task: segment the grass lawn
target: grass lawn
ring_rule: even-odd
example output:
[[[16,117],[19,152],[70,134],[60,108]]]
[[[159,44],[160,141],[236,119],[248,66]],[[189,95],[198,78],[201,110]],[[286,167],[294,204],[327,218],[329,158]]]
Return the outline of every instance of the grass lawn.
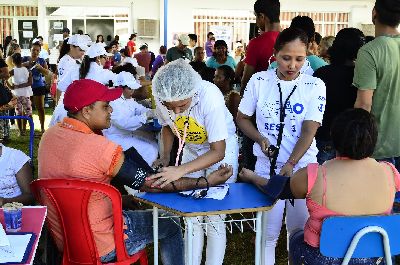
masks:
[[[234,229],[232,234],[228,232],[227,233],[228,240],[224,264],[235,265],[245,265],[254,264],[254,245],[255,233],[249,229],[242,234],[238,229]],[[11,130],[11,141],[6,145],[23,151],[27,154],[29,154],[29,136],[19,136],[18,130]],[[278,242],[276,264],[281,265],[287,264],[286,237],[285,231],[283,230]],[[34,138],[34,156],[35,178],[37,178],[37,152],[40,138]],[[50,109],[46,109],[46,125],[50,121],[52,110]],[[35,128],[40,128],[38,117],[34,111],[34,116]],[[147,248],[150,264],[152,264],[152,248],[151,246]],[[46,161],[50,163],[52,161]],[[46,264],[50,265],[54,264]]]

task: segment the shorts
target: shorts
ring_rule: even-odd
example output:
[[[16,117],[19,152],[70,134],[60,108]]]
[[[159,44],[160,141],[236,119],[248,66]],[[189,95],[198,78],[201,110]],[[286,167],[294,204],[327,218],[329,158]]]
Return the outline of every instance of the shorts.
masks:
[[[309,245],[304,241],[304,230],[300,230],[291,235],[289,243],[289,256],[292,260],[294,265],[298,265],[302,264],[305,265],[309,264],[318,265],[341,265],[344,258],[337,258],[327,257],[321,254],[319,248],[316,248]],[[350,265],[366,265],[385,264],[384,259],[380,258],[351,258],[349,264]]]
[[[17,104],[15,109],[17,114],[18,115],[22,115],[31,116],[32,114],[32,107],[31,102],[29,97],[28,97],[21,96],[17,97]]]
[[[40,86],[42,87],[37,87],[33,88],[32,86],[33,96],[43,96],[47,94],[46,87],[44,86]]]

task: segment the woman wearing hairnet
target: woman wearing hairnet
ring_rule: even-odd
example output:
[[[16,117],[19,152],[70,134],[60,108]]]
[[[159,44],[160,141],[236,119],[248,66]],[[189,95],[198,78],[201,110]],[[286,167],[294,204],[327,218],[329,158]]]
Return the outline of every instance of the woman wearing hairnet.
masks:
[[[208,174],[217,169],[221,163],[227,163],[233,167],[233,174],[227,182],[234,182],[237,176],[238,164],[238,145],[235,127],[232,116],[226,107],[223,95],[215,85],[207,81],[203,81],[198,73],[194,71],[192,67],[182,59],[178,59],[160,68],[153,79],[153,94],[156,100],[156,113],[163,128],[161,133],[163,149],[160,153],[161,157],[152,165],[157,166],[164,166],[151,179],[158,179],[154,184],[162,187],[184,176],[188,177],[199,178],[199,182],[204,181]],[[218,265],[223,263],[226,243],[225,225],[220,221],[226,216],[209,216],[205,218],[194,218],[193,222],[218,222],[207,229],[208,244],[207,242],[206,264]],[[204,237],[202,226],[195,225],[195,235],[193,257],[194,264],[201,264]],[[179,146],[175,166],[168,166],[174,135],[179,138]],[[179,155],[183,152],[181,165],[178,167]]]

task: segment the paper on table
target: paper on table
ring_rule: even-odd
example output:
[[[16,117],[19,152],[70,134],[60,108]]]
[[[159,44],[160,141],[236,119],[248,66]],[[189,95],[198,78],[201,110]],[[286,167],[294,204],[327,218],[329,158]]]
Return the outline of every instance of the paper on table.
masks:
[[[210,187],[208,191],[206,196],[204,198],[216,199],[217,200],[223,200],[227,194],[229,190],[229,185],[227,184],[223,184],[225,185],[214,186],[216,187]],[[182,193],[180,194],[189,195],[193,193],[193,191],[191,190],[189,191],[180,192]],[[196,192],[198,192],[207,189],[197,189]]]
[[[0,247],[5,246],[9,246],[10,244],[10,243],[7,237],[4,229],[2,225],[0,223]]]
[[[0,263],[5,263],[9,262],[14,263],[12,262],[17,263],[21,262],[24,256],[27,247],[33,234],[21,234],[17,235],[7,235],[7,237],[10,243],[10,246],[8,246],[0,247]]]

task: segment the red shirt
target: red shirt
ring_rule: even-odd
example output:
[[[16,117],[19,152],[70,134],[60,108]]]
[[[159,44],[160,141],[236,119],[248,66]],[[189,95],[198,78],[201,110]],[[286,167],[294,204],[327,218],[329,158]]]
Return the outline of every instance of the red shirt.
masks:
[[[135,51],[136,53],[136,45],[134,41],[133,40],[129,40],[128,43],[127,42],[129,56],[132,56]],[[129,51],[132,50],[132,52]],[[128,48],[133,48],[131,49]]]
[[[265,71],[268,69],[268,61],[273,53],[273,49],[276,39],[280,32],[274,31],[270,31],[264,33],[257,37],[251,40],[250,41],[247,48],[246,56],[244,60],[246,64],[250,65],[255,68],[256,72]]]

